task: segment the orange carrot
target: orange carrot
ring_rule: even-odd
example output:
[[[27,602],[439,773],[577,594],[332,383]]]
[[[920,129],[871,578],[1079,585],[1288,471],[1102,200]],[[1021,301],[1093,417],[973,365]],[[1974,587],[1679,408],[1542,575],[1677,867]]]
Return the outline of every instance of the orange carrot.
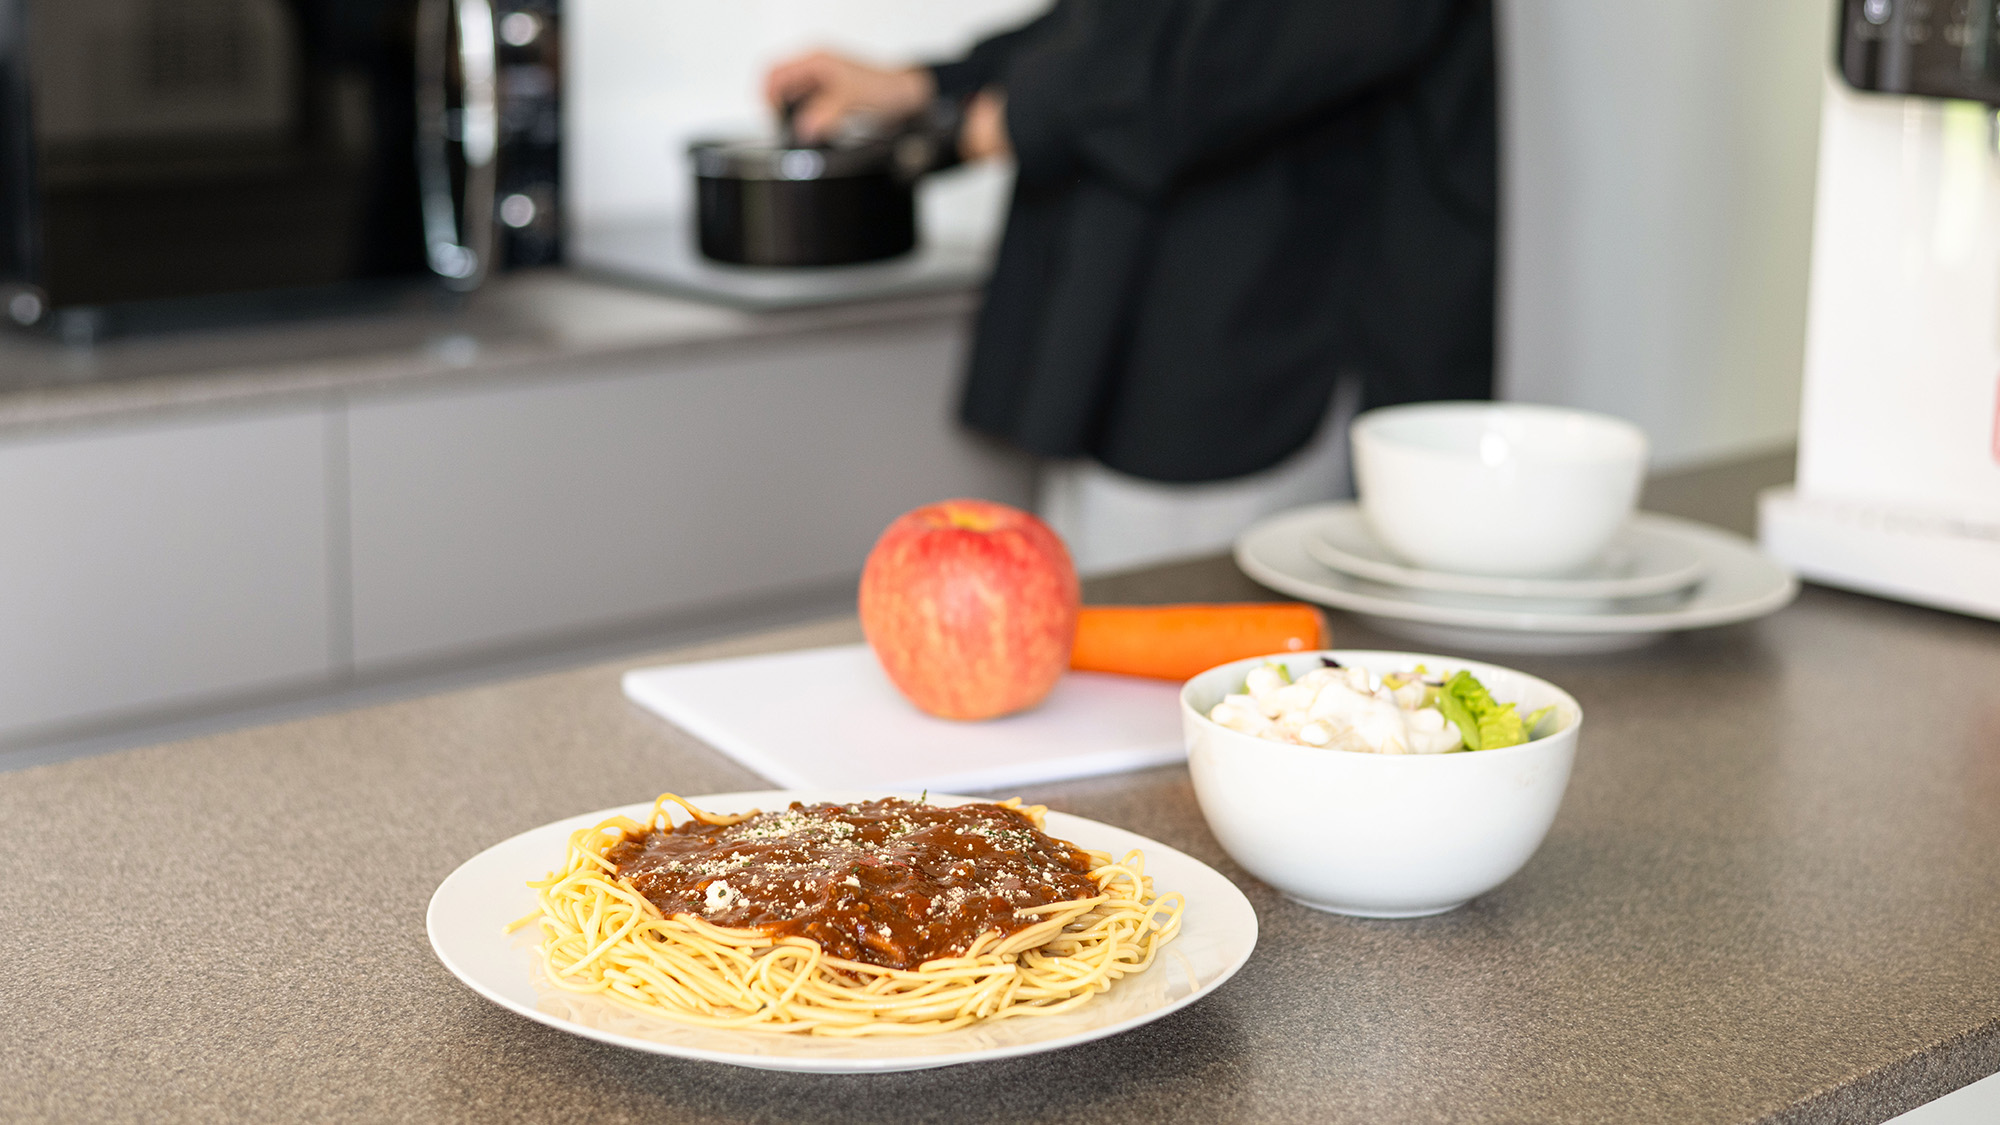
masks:
[[[1300,603],[1234,603],[1082,607],[1071,658],[1072,669],[1182,680],[1214,666],[1247,657],[1325,647],[1328,637],[1325,620],[1319,609]]]

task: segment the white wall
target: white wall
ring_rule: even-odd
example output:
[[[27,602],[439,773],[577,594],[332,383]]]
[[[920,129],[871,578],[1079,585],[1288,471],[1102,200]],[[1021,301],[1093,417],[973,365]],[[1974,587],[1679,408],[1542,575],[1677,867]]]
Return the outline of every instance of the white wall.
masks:
[[[687,142],[697,136],[757,133],[770,127],[758,90],[767,66],[792,53],[823,46],[887,64],[950,58],[983,34],[1026,20],[1049,0],[727,0],[575,0],[565,10],[569,73],[567,178],[572,222],[587,222],[685,214],[691,181],[684,154]],[[923,215],[927,237],[959,241],[989,237],[997,227],[1007,186],[1006,170],[989,166],[933,177],[924,188]]]
[[[1656,468],[1773,448],[1795,439],[1798,412],[1821,76],[1831,52],[1832,0],[1502,0],[1505,212],[1502,288],[1501,383],[1505,397],[1582,406],[1624,416],[1644,425],[1654,441]]]

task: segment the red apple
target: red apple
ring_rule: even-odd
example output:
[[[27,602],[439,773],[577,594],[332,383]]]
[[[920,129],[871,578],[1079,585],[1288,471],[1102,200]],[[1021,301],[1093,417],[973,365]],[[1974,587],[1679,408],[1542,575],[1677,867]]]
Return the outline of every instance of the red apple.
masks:
[[[890,680],[921,710],[940,717],[967,720],[991,718],[1033,707],[1045,697],[1067,668],[1078,615],[1080,588],[1071,559],[1060,538],[1034,515],[996,502],[957,498],[919,508],[900,516],[883,532],[867,559],[859,589],[859,613],[864,633]]]

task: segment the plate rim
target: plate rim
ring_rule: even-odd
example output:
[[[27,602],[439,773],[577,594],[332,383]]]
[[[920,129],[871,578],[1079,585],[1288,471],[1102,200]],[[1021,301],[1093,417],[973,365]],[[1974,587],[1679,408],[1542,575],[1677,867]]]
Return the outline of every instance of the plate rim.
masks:
[[[1731,532],[1695,521],[1658,513],[1648,513],[1664,527],[1686,537],[1711,557],[1710,580],[1726,560],[1762,567],[1772,580],[1769,588],[1757,596],[1726,604],[1685,606],[1671,610],[1636,613],[1557,613],[1446,606],[1395,599],[1297,578],[1258,559],[1252,547],[1276,531],[1320,516],[1332,504],[1315,504],[1276,513],[1252,525],[1237,538],[1232,553],[1235,562],[1253,580],[1291,596],[1355,613],[1400,621],[1518,633],[1650,635],[1726,625],[1759,618],[1786,606],[1796,597],[1800,586],[1795,574]],[[1338,575],[1345,580],[1366,581],[1350,575]],[[1739,556],[1732,560],[1718,558],[1722,553]]]
[[[650,800],[562,818],[514,834],[487,847],[454,868],[433,891],[426,908],[425,927],[434,955],[453,977],[488,1002],[549,1027],[592,1040],[648,1053],[759,1069],[803,1073],[886,1073],[1000,1060],[1067,1048],[1106,1038],[1158,1020],[1213,994],[1235,976],[1255,953],[1262,924],[1253,905],[1233,880],[1186,852],[1118,826],[1050,808],[1050,816],[1070,819],[1090,828],[1106,828],[1136,838],[1150,861],[1155,854],[1169,855],[1205,871],[1231,892],[1248,922],[1241,951],[1213,979],[1183,996],[1109,1024],[1033,1042],[930,1055],[804,1058],[744,1053],[641,1039],[590,1026],[518,1002],[502,994],[451,957],[452,941],[440,935],[440,905],[453,883],[494,853],[540,833],[560,836],[617,815],[642,816],[654,807]],[[725,802],[871,800],[887,796],[915,799],[917,794],[812,788],[738,791],[687,796],[690,802]],[[957,803],[993,801],[997,798],[928,792],[929,799]],[[523,884],[534,874],[522,874]]]
[[[1362,557],[1327,539],[1326,524],[1335,519],[1358,522],[1361,532],[1372,536],[1364,509],[1355,501],[1327,504],[1319,526],[1305,533],[1301,543],[1306,553],[1323,566],[1359,579],[1408,589],[1481,596],[1592,600],[1638,598],[1678,592],[1699,584],[1710,572],[1710,559],[1678,538],[1670,530],[1655,525],[1660,518],[1655,513],[1637,512],[1619,528],[1619,537],[1635,533],[1668,539],[1690,551],[1691,559],[1677,568],[1644,577],[1586,579],[1524,578],[1458,574]]]

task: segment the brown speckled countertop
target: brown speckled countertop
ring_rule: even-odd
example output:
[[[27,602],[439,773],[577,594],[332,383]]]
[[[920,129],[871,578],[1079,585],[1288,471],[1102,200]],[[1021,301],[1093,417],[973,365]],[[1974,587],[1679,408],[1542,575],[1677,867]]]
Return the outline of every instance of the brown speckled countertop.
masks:
[[[1267,1121],[1626,1122],[1879,1121],[2000,1068],[2000,625],[1812,588],[1775,617],[1609,657],[1508,659],[1571,690],[1589,715],[1568,795],[1546,844],[1518,877],[1456,913],[1414,921],[1366,921],[1318,913],[1285,901],[1229,864],[1203,826],[1183,768],[1039,787],[1025,796],[1159,838],[1212,864],[1242,884],[1263,919],[1259,950],[1237,979],[1186,1011],[1124,1035],[1046,1056],[893,1076],[791,1076],[643,1055],[565,1035],[493,1007],[456,982],[430,955],[423,910],[436,883],[486,845],[550,820],[655,795],[761,787],[757,779],[621,699],[616,677],[626,662],[0,775],[0,1114],[6,1120],[820,1121]],[[1098,584],[1100,599],[1258,597],[1256,589],[1218,559]],[[678,654],[711,655],[852,639],[853,623],[840,621]],[[1394,644],[1337,619],[1342,646]]]

